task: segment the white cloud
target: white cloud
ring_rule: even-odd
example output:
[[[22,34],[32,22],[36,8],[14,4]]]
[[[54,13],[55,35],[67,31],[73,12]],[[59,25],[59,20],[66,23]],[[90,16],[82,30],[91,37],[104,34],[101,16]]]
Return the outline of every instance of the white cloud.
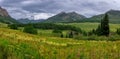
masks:
[[[0,0],[0,4],[2,7],[6,7],[6,8],[9,12],[11,16],[17,19],[20,18],[31,18],[29,17],[34,16],[35,19],[47,19],[49,17],[53,16],[53,14],[56,14],[62,11],[68,12],[73,11],[75,11],[88,17],[99,14],[103,13],[111,9],[120,10],[120,0],[108,0],[110,1],[106,0]]]
[[[35,4],[37,2],[34,0],[27,0],[22,2],[21,3],[21,4],[26,5]]]
[[[55,14],[47,13],[38,13],[34,15],[34,19],[36,20],[41,19],[46,19],[54,15]]]

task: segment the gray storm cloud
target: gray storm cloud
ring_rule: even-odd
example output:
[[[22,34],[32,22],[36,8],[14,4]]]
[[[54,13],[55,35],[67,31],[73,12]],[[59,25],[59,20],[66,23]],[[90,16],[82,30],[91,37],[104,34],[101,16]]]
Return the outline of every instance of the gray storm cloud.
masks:
[[[34,16],[38,19],[44,19],[42,18],[47,19],[49,17],[50,17],[58,13],[63,11],[68,12],[75,11],[79,13],[80,14],[84,15],[88,17],[99,14],[103,13],[111,9],[119,10],[120,8],[120,1],[116,0],[108,0],[110,1],[106,0],[0,0],[0,6],[1,6],[7,9],[10,15],[15,18],[17,19],[22,18],[30,18],[30,16]]]

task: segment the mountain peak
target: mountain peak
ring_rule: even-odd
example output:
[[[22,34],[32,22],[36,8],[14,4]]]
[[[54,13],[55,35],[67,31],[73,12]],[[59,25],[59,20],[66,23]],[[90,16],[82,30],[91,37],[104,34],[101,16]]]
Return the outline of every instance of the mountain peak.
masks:
[[[7,10],[1,7],[0,8],[0,16],[6,17],[10,17],[7,11],[5,11]]]
[[[69,12],[69,14],[78,14],[75,12]]]
[[[109,10],[107,13],[112,16],[109,17],[119,17],[120,15],[120,11],[118,10]]]
[[[116,14],[120,13],[120,11],[118,10],[114,10],[112,9],[110,10],[106,13],[112,14]]]
[[[66,14],[66,12],[60,12],[59,15],[62,14]]]
[[[5,9],[1,7],[0,8],[0,22],[3,23],[9,24],[20,23],[18,22],[14,19],[10,17],[6,9]]]
[[[75,12],[71,12],[65,13],[67,12],[62,12],[54,16],[47,19],[46,22],[71,22],[83,20],[85,17],[86,19],[86,17]]]

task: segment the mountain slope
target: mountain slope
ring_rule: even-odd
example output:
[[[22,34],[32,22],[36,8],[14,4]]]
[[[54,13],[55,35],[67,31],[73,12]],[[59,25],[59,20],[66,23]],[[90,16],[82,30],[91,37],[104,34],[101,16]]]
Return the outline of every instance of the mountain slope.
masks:
[[[84,19],[85,18],[87,18],[85,16],[77,14],[76,12],[64,13],[66,12],[62,12],[52,17],[48,18],[45,22],[72,22]]]
[[[26,18],[27,19],[19,19],[18,22],[25,24],[32,23],[36,23],[44,21],[43,19],[37,20],[30,20]]]
[[[110,21],[110,23],[120,23],[120,11],[116,10],[111,10],[105,13],[108,13]],[[85,21],[90,22],[101,22],[99,21],[103,18],[104,14],[99,14],[101,15],[97,15],[90,18],[84,20],[85,23]]]
[[[18,22],[14,19],[11,17],[10,16],[6,10],[0,7],[0,22],[3,23],[11,24],[16,23],[20,23]]]

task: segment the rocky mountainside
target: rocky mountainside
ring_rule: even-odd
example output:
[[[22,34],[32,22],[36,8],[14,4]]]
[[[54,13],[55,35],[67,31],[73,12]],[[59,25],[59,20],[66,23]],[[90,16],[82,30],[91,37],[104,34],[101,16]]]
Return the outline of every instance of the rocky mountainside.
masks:
[[[5,11],[7,10],[0,7],[0,16],[6,17],[10,17],[7,11]]]
[[[0,22],[2,23],[11,24],[16,23],[20,23],[18,22],[14,19],[8,14],[7,10],[1,7],[0,8]]]

